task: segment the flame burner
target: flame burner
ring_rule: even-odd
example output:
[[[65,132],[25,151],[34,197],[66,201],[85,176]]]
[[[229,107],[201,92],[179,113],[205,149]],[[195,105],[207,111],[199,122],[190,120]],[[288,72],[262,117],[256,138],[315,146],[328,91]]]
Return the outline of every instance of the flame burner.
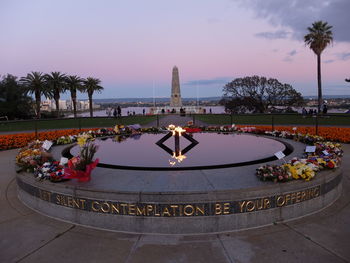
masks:
[[[199,142],[186,133],[187,132],[180,127],[172,128],[175,126],[171,125],[169,127],[169,133],[167,134],[162,138],[158,141],[156,143],[158,146],[171,155],[173,159],[174,159],[179,163],[181,163],[184,159],[188,158],[184,155],[188,152],[198,144]],[[181,136],[191,142],[191,144],[186,147],[182,150],[180,148],[180,138]],[[175,150],[172,150],[167,146],[163,143],[172,137],[174,137],[175,146]],[[173,167],[176,163],[175,161],[169,160],[169,164]]]

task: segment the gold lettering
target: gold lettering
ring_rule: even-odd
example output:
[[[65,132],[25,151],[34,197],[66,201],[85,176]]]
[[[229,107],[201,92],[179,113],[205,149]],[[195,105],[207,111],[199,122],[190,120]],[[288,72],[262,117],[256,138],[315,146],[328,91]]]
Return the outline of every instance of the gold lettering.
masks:
[[[305,191],[302,191],[301,194],[301,201],[304,201],[306,199],[306,195]]]
[[[270,200],[268,198],[264,198],[264,209],[270,208]]]
[[[105,202],[103,204],[102,202],[101,209],[103,213],[109,213],[110,209],[110,207],[109,203]]]
[[[297,194],[293,193],[291,195],[291,202],[292,204],[295,203],[296,195]]]
[[[176,214],[176,208],[180,207],[177,205],[170,205],[170,206],[172,209],[172,215],[175,216]]]
[[[80,199],[81,203],[81,209],[85,209],[85,204],[86,200],[84,199]]]
[[[155,216],[161,216],[159,210],[157,209],[157,205],[154,205],[154,209],[155,213],[154,212]]]
[[[194,213],[194,207],[191,205],[186,205],[184,208],[184,214],[187,216],[192,216]],[[189,213],[188,210],[187,212],[188,208],[190,208],[190,209]]]
[[[241,201],[239,202],[240,210],[241,214],[243,212],[243,208],[245,205],[246,201],[241,202]]]
[[[219,215],[222,214],[221,204],[217,203],[215,205],[215,215]]]
[[[78,200],[79,199],[74,199],[72,200],[73,202],[73,207],[80,208],[80,206]]]
[[[223,214],[229,214],[230,212],[230,203],[224,203]]]
[[[256,200],[256,209],[259,210],[263,209],[263,205],[264,201],[263,203],[264,200],[263,199],[260,199]]]
[[[98,212],[100,207],[100,206],[99,202],[95,201],[93,201],[91,205],[92,210],[96,212]],[[98,205],[99,208],[96,208],[95,205]]]
[[[201,214],[201,215],[205,215],[205,213],[204,209],[205,211],[204,206],[203,204],[200,208],[197,204],[195,207],[196,213],[196,215],[200,214],[198,212],[202,213]]]
[[[69,207],[73,207],[73,202],[72,197],[67,197],[68,202],[67,203]]]
[[[136,211],[137,215],[144,215],[145,217],[146,213],[146,207],[145,206],[140,209],[138,205],[136,208]]]
[[[255,209],[255,205],[253,201],[248,201],[246,205],[246,210],[249,212],[253,211]]]
[[[308,190],[310,189],[306,190],[306,200],[309,200],[310,198],[310,190]]]
[[[51,192],[50,192],[43,190],[39,189],[39,195],[40,199],[41,199],[45,201],[51,202]]]
[[[320,194],[320,187],[316,187],[314,190],[314,197],[318,197]]]
[[[285,205],[285,200],[284,196],[278,196],[277,201],[276,199],[277,203],[278,204],[276,205],[280,207]],[[282,203],[281,201],[282,199]]]
[[[123,215],[124,215],[128,214],[126,212],[126,208],[128,204],[122,203],[119,205],[122,207],[123,211]]]
[[[286,194],[285,196],[285,200],[286,204],[288,204],[291,198],[289,197],[291,197],[290,194]]]
[[[111,213],[121,214],[120,213],[120,209],[118,208],[120,208],[119,204],[116,204],[112,203],[111,206]]]
[[[129,204],[128,211],[130,216],[131,215],[135,215],[135,205],[133,204]]]
[[[171,215],[169,211],[168,207],[165,207],[162,212],[162,216],[166,216],[164,215],[168,216],[172,216]]]
[[[299,203],[301,200],[301,192],[297,192],[296,195],[296,203]]]
[[[66,201],[66,197],[65,196],[61,196],[61,201],[60,199],[61,203],[60,204],[64,206],[67,206]]]
[[[56,204],[60,205],[58,204],[60,204],[60,200],[61,196],[57,194],[56,197]]]
[[[147,205],[147,216],[151,215],[150,214],[153,210],[153,206],[151,205]]]

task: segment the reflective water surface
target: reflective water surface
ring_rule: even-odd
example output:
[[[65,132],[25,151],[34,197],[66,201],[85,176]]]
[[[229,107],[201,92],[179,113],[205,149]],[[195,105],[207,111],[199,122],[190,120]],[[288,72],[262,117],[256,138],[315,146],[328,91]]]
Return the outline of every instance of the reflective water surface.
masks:
[[[120,136],[111,138],[97,139],[94,142],[100,146],[95,156],[100,159],[100,163],[125,166],[150,167],[185,167],[202,166],[221,165],[251,161],[271,157],[274,153],[285,149],[285,144],[272,139],[251,135],[241,134],[194,133],[193,138],[199,142],[184,155],[177,156],[173,156],[156,144],[165,134],[143,134],[128,138]],[[163,143],[169,148],[175,151],[175,138],[173,136]],[[181,136],[180,139],[180,150],[184,149],[191,143]],[[79,155],[79,146],[76,146],[71,149],[71,154],[75,155]]]

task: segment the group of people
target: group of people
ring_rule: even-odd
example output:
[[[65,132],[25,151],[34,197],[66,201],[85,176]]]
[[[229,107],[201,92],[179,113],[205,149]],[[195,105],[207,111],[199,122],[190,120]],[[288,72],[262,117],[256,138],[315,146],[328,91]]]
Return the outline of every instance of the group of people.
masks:
[[[112,115],[112,113],[115,118],[120,117],[121,117],[121,107],[119,106],[117,107],[113,107],[115,108],[108,107],[106,110],[106,115],[109,117],[113,116]]]
[[[305,115],[315,115],[317,114],[317,110],[315,109],[310,109],[308,110],[303,107],[302,110],[302,114]],[[323,104],[322,108],[322,112],[323,114],[327,114],[328,110],[328,108],[326,104]]]
[[[109,107],[106,110],[106,114],[108,117],[112,117],[112,114],[114,118],[121,117],[122,115],[122,110],[120,106],[118,106],[113,108]],[[135,111],[127,111],[127,116],[136,115]],[[144,108],[142,111],[143,116],[144,114],[145,116],[146,111]]]

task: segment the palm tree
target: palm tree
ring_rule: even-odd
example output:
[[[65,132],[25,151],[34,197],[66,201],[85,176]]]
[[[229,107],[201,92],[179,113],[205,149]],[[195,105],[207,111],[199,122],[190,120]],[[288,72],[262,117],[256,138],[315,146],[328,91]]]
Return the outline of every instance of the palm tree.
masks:
[[[53,99],[55,100],[56,108],[56,114],[58,119],[59,115],[59,105],[60,93],[63,93],[66,89],[66,75],[59,72],[51,72],[51,74],[46,74],[45,77],[46,81],[48,86],[51,91]]]
[[[71,95],[71,99],[73,103],[73,108],[74,116],[76,119],[77,115],[76,102],[77,95],[77,91],[83,91],[83,87],[82,85],[84,81],[83,79],[75,75],[73,76],[71,75],[66,78],[66,81],[67,87],[70,91]]]
[[[20,80],[21,85],[25,88],[26,92],[26,94],[34,94],[36,103],[36,113],[38,120],[41,116],[40,110],[41,102],[41,96],[49,97],[52,95],[51,94],[48,88],[45,79],[45,77],[42,72],[32,72],[26,75],[26,77],[22,77]]]
[[[333,39],[333,34],[331,30],[333,28],[326,22],[321,21],[317,21],[312,24],[312,27],[307,28],[309,32],[308,34],[304,36],[304,41],[306,45],[310,47],[317,56],[317,65],[318,87],[318,111],[320,114],[322,102],[323,104],[322,97],[321,74],[321,54],[326,47],[332,43]]]
[[[95,91],[100,92],[103,90],[103,87],[99,85],[101,82],[102,81],[96,78],[88,77],[84,82],[84,89],[88,94],[89,101],[90,117],[93,117],[92,99],[92,96]]]

